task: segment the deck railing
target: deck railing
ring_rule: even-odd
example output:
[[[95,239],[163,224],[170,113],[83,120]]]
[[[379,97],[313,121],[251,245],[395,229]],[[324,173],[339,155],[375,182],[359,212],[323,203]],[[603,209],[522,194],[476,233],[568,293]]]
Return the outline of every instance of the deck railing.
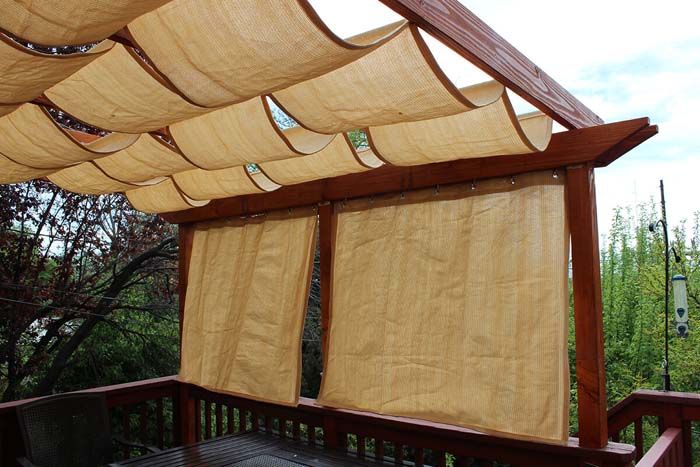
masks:
[[[298,407],[288,407],[216,393],[178,382],[173,376],[119,385],[90,389],[86,392],[104,392],[107,398],[114,434],[146,444],[167,447],[190,443],[241,431],[259,431],[333,449],[344,450],[354,456],[401,465],[426,465],[443,466],[451,463],[457,466],[479,465],[542,466],[631,466],[635,452],[633,446],[612,442],[604,449],[587,449],[579,447],[577,438],[571,438],[564,446],[497,437],[458,427],[411,419],[383,416],[347,410],[332,409],[318,405],[311,399],[302,399]],[[16,406],[27,401],[0,404],[0,465],[15,466],[15,458],[23,454],[23,445],[19,434],[15,413]],[[140,453],[120,450],[117,454],[122,458]]]
[[[693,434],[700,431],[700,394],[641,390],[633,393],[608,411],[608,428],[613,442],[628,438],[635,443],[637,465],[654,466],[691,467],[700,462],[700,453],[692,444],[700,444],[700,437]],[[659,438],[652,444],[650,439],[645,439],[645,427],[648,435],[650,425],[656,425]]]

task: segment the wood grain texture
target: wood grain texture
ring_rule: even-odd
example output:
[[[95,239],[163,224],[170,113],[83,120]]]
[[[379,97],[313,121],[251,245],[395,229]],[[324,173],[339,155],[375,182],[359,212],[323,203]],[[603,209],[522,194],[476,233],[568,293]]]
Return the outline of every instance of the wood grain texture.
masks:
[[[319,206],[319,246],[320,268],[320,290],[321,312],[322,357],[322,372],[326,367],[328,351],[327,352],[331,297],[331,280],[332,266],[333,240],[332,236],[333,232],[333,222],[332,205],[327,204]]]
[[[504,39],[457,0],[380,0],[385,4],[432,35],[459,54],[508,87],[539,109],[567,128],[583,128],[602,124],[603,120]]]
[[[581,446],[592,448],[603,448],[608,442],[607,406],[605,384],[605,370],[599,252],[594,175],[592,163],[587,163],[567,170],[567,195],[571,242],[574,303],[574,315],[576,339],[576,368],[578,395],[579,438]]]
[[[650,127],[647,117],[554,134],[548,148],[540,153],[500,156],[466,159],[408,167],[386,165],[371,171],[286,186],[272,192],[214,200],[204,207],[169,213],[160,214],[167,221],[173,223],[195,222],[326,202],[435,186],[493,177],[508,176],[535,171],[560,168],[572,165],[593,162],[604,156],[606,165],[622,155],[621,150],[627,140],[632,139],[638,144],[640,139],[652,137],[657,132],[656,127]]]

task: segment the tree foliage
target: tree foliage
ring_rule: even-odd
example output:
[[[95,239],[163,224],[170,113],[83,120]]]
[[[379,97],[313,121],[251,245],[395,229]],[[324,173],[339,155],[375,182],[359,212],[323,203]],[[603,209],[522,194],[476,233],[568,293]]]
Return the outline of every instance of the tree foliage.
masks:
[[[108,384],[125,376],[148,377],[153,373],[164,370],[162,360],[148,357],[168,354],[167,374],[177,367],[177,316],[173,294],[176,277],[177,242],[172,228],[153,216],[147,216],[133,210],[121,194],[97,197],[68,193],[45,181],[36,181],[18,185],[0,186],[0,363],[2,399],[9,400],[30,395],[38,395],[85,386],[86,381],[93,385]]]

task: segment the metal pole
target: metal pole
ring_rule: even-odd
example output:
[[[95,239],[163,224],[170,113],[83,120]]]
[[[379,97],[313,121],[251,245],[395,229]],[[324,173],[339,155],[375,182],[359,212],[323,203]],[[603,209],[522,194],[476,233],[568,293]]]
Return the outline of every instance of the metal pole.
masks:
[[[665,198],[663,180],[660,180],[661,203],[662,211],[662,218],[665,246],[665,330],[665,345],[664,372],[664,391],[671,391],[671,386],[669,370],[669,266],[669,245],[667,224]]]

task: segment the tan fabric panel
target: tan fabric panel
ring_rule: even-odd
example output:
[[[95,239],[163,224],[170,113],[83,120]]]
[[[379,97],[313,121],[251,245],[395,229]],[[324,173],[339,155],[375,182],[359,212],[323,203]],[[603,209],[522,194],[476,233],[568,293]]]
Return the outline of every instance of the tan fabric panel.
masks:
[[[24,182],[32,179],[41,177],[52,171],[49,170],[33,169],[17,163],[0,154],[0,184],[8,184]]]
[[[308,215],[274,214],[246,220],[235,219],[202,225],[195,230],[190,265],[182,337],[182,355],[179,379],[214,391],[287,405],[296,405],[299,397],[301,372],[301,339],[312,266],[316,226],[316,213],[307,207]]]
[[[283,185],[291,185],[319,179],[366,171],[370,169],[359,162],[352,144],[345,135],[338,135],[327,147],[317,153],[301,157],[261,164],[260,169],[274,182]]]
[[[0,104],[0,117],[1,117],[10,113],[19,107],[18,105],[6,105]]]
[[[57,125],[44,109],[32,104],[25,104],[15,111],[5,116],[0,119],[0,153],[16,162],[30,167],[42,169],[55,169],[105,156],[118,149],[126,147],[137,139],[137,135],[111,134],[87,145],[77,142],[72,136]]]
[[[492,102],[500,96],[501,91],[494,86],[492,95],[484,95],[480,101],[471,101],[450,83],[438,67],[415,26],[411,25],[403,29],[401,33],[370,53],[350,64],[321,76],[298,84],[274,93],[275,98],[288,114],[308,128],[321,133],[337,133],[365,127],[420,120],[454,114]]]
[[[203,106],[214,107],[238,102],[318,76],[352,61],[371,50],[373,46],[359,46],[345,42],[331,34],[305,0],[291,1],[267,0],[197,0],[174,0],[158,9],[135,20],[128,27],[137,42],[157,67],[176,87],[193,101]],[[191,40],[204,36],[208,40]],[[382,28],[383,36],[389,32]]]
[[[201,200],[216,199],[248,194],[260,193],[264,191],[257,187],[247,175],[245,167],[233,167],[233,168],[208,171],[199,169],[178,173],[173,175],[173,179],[181,191],[192,199]]]
[[[172,179],[168,178],[167,179],[155,185],[142,187],[129,190],[125,192],[128,199],[134,208],[143,212],[152,213],[170,212],[183,210],[206,205],[210,201],[196,201],[191,199],[179,191]]]
[[[96,127],[127,133],[140,133],[159,129],[172,123],[199,115],[210,110],[190,104],[179,95],[166,87],[144,67],[140,58],[135,58],[122,44],[117,44],[110,51],[58,84],[46,91],[46,96],[59,107],[79,119]]]
[[[298,127],[281,132],[273,121],[263,97],[257,97],[236,105],[231,106],[188,120],[171,125],[169,129],[173,139],[181,151],[200,168],[211,170],[220,169],[251,163],[257,163],[294,157],[318,151],[327,145],[334,136],[323,135]]]
[[[58,186],[62,188],[73,192],[87,194],[104,194],[127,190],[133,188],[133,185],[121,182],[109,177],[92,162],[86,162],[75,166],[63,169],[48,176],[49,180]]]
[[[173,174],[181,171],[190,170],[195,167],[164,142],[149,134],[144,134],[131,146],[117,153],[96,161],[95,164],[111,177],[124,182],[136,183],[143,182],[159,177]]]
[[[446,117],[370,128],[368,134],[373,148],[381,158],[394,165],[416,165],[460,159],[511,154],[521,154],[544,150],[550,141],[552,129],[552,119],[542,114],[523,116],[525,124],[521,124],[505,95],[493,104],[477,109]]]
[[[16,36],[36,44],[49,45],[80,45],[103,39],[116,32],[132,20],[144,13],[150,11],[167,2],[169,0],[61,0],[59,5],[56,1],[40,0],[0,0],[0,27]]]
[[[67,55],[58,55],[44,54],[26,48],[0,33],[0,103],[20,103],[31,100],[39,96],[47,89],[72,74],[109,50],[115,44],[110,41],[105,42],[87,52]],[[0,9],[4,17],[5,12],[0,5]]]
[[[565,181],[548,172],[518,176],[514,185],[508,180],[479,181],[474,191],[469,184],[445,187],[406,194],[335,204],[336,222],[328,355],[319,400],[324,405],[442,422],[520,438],[564,442],[568,437],[569,380],[567,346],[568,316],[568,229],[565,208]]]

